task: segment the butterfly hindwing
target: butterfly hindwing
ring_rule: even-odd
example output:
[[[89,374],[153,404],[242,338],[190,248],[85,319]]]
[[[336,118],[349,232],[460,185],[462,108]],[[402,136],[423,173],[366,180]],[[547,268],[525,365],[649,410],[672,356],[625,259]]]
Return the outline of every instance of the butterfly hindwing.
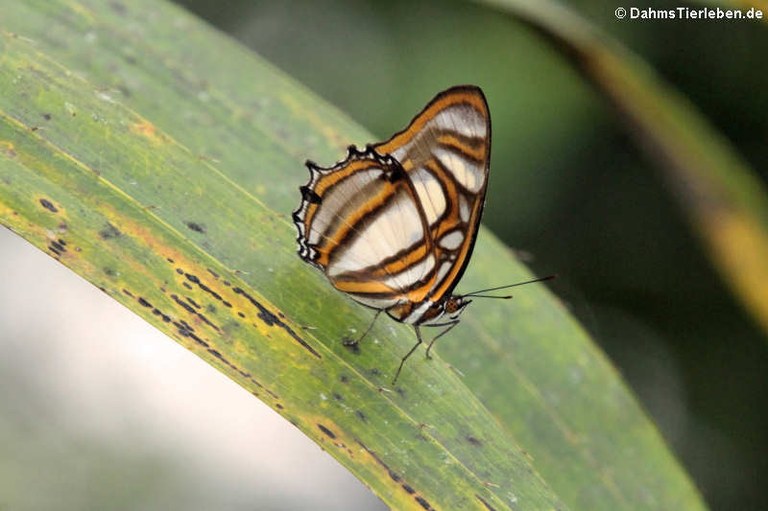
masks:
[[[311,180],[308,186],[315,196],[305,197],[295,215],[300,232],[300,254],[304,259],[321,268],[336,288],[347,293],[360,302],[376,308],[385,308],[399,301],[403,293],[421,279],[427,264],[425,251],[420,261],[410,264],[402,259],[419,247],[430,244],[418,209],[415,191],[397,162],[390,158],[380,156],[373,151],[359,152],[351,147],[348,158],[331,168],[322,168],[310,163]]]

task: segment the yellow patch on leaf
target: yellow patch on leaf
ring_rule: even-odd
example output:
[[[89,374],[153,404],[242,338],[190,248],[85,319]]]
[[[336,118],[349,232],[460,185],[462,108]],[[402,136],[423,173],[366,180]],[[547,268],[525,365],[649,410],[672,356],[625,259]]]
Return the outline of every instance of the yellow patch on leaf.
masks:
[[[167,137],[158,131],[154,124],[148,121],[142,121],[130,125],[130,130],[136,134],[144,137],[155,143],[166,143]]]

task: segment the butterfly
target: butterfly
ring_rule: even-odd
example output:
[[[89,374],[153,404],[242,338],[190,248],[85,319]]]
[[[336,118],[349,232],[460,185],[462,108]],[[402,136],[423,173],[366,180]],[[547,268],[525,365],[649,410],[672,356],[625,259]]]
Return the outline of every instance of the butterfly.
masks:
[[[355,344],[367,335],[382,311],[399,322],[413,325],[418,341],[402,359],[393,381],[397,380],[405,362],[422,342],[420,326],[444,327],[427,346],[427,358],[435,341],[458,324],[460,315],[474,296],[505,298],[480,294],[512,286],[504,286],[462,295],[452,294],[469,262],[477,236],[484,205],[488,180],[491,144],[491,122],[487,101],[479,86],[461,85],[440,92],[405,128],[384,142],[367,145],[363,151],[350,145],[346,159],[326,168],[307,160],[311,180],[300,188],[302,202],[292,216],[298,231],[298,254],[305,261],[321,270],[335,288],[347,294],[356,301],[377,311],[369,327],[358,340],[346,344]]]

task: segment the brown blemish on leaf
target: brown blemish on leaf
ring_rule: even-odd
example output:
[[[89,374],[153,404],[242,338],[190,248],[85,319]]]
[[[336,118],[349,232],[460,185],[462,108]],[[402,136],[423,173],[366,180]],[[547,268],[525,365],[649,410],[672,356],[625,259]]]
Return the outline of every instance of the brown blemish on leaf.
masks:
[[[185,222],[185,225],[191,230],[195,232],[202,233],[202,234],[206,233],[206,227],[202,224],[196,222],[188,221],[190,222]]]
[[[62,244],[58,241],[51,241],[49,244],[48,249],[58,256],[60,256],[67,251],[66,250],[66,249],[63,244]]]
[[[108,240],[116,238],[122,236],[122,232],[116,227],[112,223],[107,222],[105,226],[99,231],[99,236],[104,240]]]
[[[223,297],[217,292],[201,281],[201,279],[195,275],[188,272],[183,272],[187,280],[195,284],[202,290],[227,307],[230,308],[232,307],[231,303],[223,299]]]
[[[183,320],[176,321],[172,321],[172,324],[177,328],[177,332],[180,336],[191,339],[196,343],[201,346],[205,348],[209,348],[211,346],[207,342],[198,336],[190,325]]]
[[[163,134],[157,131],[156,127],[150,122],[145,120],[130,125],[131,132],[144,137],[154,144],[158,144],[167,142],[167,137]]]
[[[15,147],[12,142],[3,140],[4,141],[0,141],[0,152],[9,158],[13,158],[17,156],[17,152],[15,151]]]
[[[476,494],[475,495],[475,496],[484,506],[488,511],[496,511],[494,507],[490,505],[487,501],[480,496]]]
[[[123,16],[127,14],[127,9],[125,5],[121,2],[113,1],[114,2],[110,2],[110,6],[114,12],[118,14],[119,15]]]
[[[288,325],[249,294],[237,287],[232,289],[235,293],[244,297],[259,310],[257,316],[269,326],[276,326],[282,329],[286,332],[297,342],[314,356],[319,359],[323,357],[317,351],[302,338]]]
[[[180,306],[189,313],[196,317],[201,321],[211,327],[218,332],[222,332],[221,331],[220,327],[212,322],[204,315],[196,310],[193,306],[182,300],[175,294],[170,294],[171,298]]]
[[[153,137],[156,131],[155,126],[151,123],[145,121],[143,122],[135,123],[131,125],[131,131],[149,137]]]
[[[419,505],[426,510],[431,510],[433,509],[427,500],[423,497],[419,495],[415,495],[417,496],[413,496]]]
[[[196,310],[190,305],[180,299],[179,298],[176,294],[170,294],[171,298],[179,305],[188,312],[192,314],[196,314]]]
[[[330,419],[327,417],[320,417],[314,418],[305,416],[303,423],[307,424],[311,424],[319,430],[325,436],[321,437],[324,441],[329,441],[332,446],[345,454],[351,459],[356,457],[356,453],[347,445],[351,442],[346,442],[344,438],[344,431],[335,424],[329,424]],[[328,444],[324,444],[324,448],[328,448]]]
[[[337,438],[335,433],[328,428],[322,424],[318,423],[317,426],[320,431],[327,436],[333,440]]]
[[[476,447],[480,447],[483,445],[482,441],[475,437],[471,435],[466,435],[465,438],[470,444]]]
[[[424,497],[419,494],[413,486],[404,481],[402,476],[397,473],[384,462],[374,451],[358,440],[354,440],[377,464],[387,471],[388,476],[395,482],[399,484],[401,488],[417,502],[423,509],[430,510],[434,509]]]
[[[41,198],[40,200],[39,198],[39,203],[47,210],[53,213],[58,213],[58,209],[51,201],[46,198]]]
[[[52,242],[47,246],[48,250],[54,254],[57,258],[61,256],[65,250],[61,246],[61,250],[55,243],[56,242]]]
[[[171,318],[155,307],[152,312],[154,316],[159,316],[162,320],[162,321],[166,323],[170,323],[171,322]]]

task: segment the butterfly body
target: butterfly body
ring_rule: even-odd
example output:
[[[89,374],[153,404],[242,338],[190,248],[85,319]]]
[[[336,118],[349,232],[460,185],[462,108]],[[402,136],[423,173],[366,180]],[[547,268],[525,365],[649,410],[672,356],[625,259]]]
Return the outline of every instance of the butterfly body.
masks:
[[[452,292],[467,266],[478,231],[486,193],[490,156],[490,118],[486,101],[481,90],[473,86],[457,86],[440,93],[401,131],[388,140],[359,150],[352,146],[344,160],[326,168],[307,161],[311,181],[301,187],[302,201],[293,218],[298,230],[299,255],[302,259],[323,271],[333,286],[362,304],[387,314],[398,321],[414,325],[420,342],[419,326],[454,326],[469,300]]]

